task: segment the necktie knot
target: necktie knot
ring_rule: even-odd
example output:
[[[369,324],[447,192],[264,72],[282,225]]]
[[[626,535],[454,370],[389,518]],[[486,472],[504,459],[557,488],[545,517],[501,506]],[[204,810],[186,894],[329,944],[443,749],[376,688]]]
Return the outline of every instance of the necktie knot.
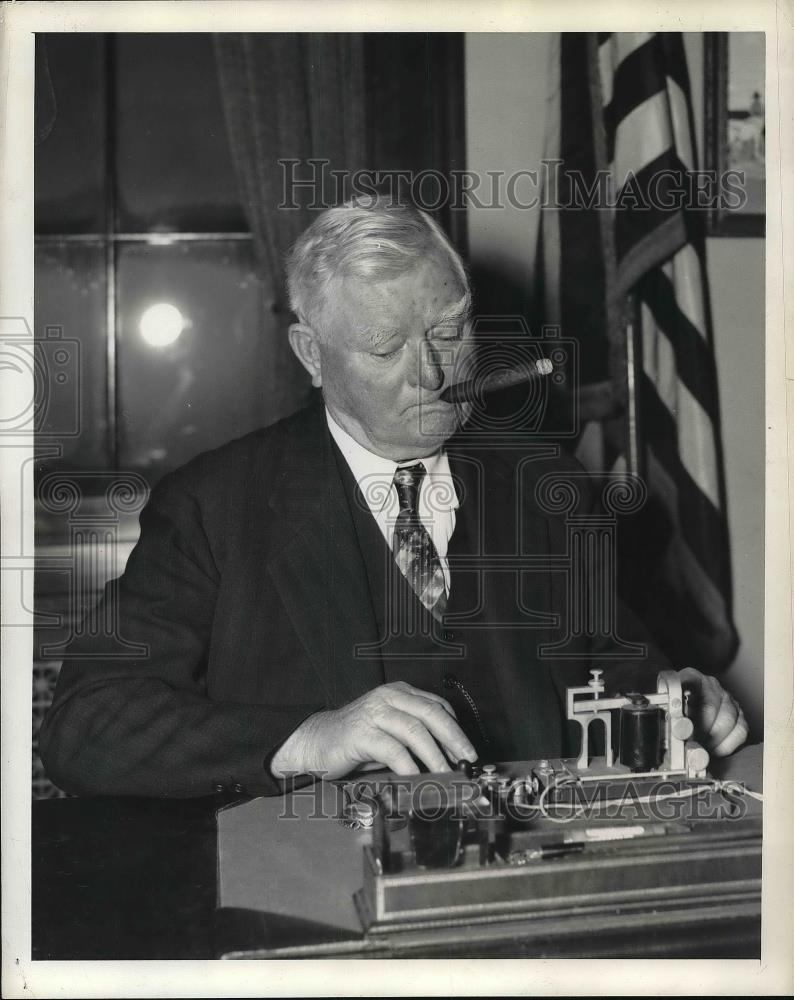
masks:
[[[394,484],[397,491],[400,511],[416,515],[417,511],[419,489],[423,478],[426,472],[424,465],[420,462],[412,465],[397,467],[394,474]]]

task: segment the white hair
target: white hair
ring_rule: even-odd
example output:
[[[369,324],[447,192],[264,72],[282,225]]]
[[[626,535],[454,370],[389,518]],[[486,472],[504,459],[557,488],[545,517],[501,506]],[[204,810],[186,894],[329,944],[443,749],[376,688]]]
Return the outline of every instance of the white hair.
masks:
[[[287,283],[291,308],[301,322],[320,333],[322,325],[322,314],[329,286],[335,279],[348,276],[378,280],[403,274],[429,254],[441,252],[449,261],[463,288],[467,309],[471,302],[470,282],[462,260],[438,224],[425,212],[415,207],[395,205],[389,198],[380,197],[375,199],[350,200],[342,205],[325,210],[301,235],[292,247],[286,262]]]

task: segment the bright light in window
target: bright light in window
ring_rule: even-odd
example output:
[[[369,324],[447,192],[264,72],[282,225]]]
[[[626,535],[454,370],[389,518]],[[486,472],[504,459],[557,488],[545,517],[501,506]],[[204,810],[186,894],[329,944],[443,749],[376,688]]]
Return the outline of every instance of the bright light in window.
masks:
[[[156,347],[164,347],[176,342],[186,325],[185,319],[178,308],[168,303],[158,303],[147,308],[142,314],[139,326],[142,337],[150,345]]]

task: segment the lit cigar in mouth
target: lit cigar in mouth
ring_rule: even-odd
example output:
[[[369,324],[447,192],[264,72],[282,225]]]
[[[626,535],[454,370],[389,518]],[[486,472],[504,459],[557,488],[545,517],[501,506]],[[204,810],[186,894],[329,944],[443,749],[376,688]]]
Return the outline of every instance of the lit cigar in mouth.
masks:
[[[501,368],[451,385],[441,392],[439,399],[449,403],[473,402],[485,393],[532,381],[546,376],[552,372],[553,366],[549,359],[542,358],[526,364],[510,368]]]

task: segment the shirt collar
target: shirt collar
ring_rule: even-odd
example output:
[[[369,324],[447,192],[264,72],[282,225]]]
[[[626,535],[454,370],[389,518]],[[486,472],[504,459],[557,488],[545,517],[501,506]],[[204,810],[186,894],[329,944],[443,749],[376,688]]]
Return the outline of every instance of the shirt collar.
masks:
[[[413,461],[396,462],[373,453],[360,444],[335,421],[326,407],[325,412],[329,431],[348,464],[358,485],[370,479],[392,482],[397,465],[415,464]],[[457,493],[452,482],[452,478],[448,457],[444,449],[440,448],[436,453],[416,460],[422,462],[426,470],[428,479],[435,482],[445,481],[454,488],[445,491],[439,495],[449,496],[449,509],[456,509],[459,504]],[[389,490],[383,490],[378,492],[382,498],[378,509],[383,509],[389,501]],[[372,491],[366,491],[369,497]]]

